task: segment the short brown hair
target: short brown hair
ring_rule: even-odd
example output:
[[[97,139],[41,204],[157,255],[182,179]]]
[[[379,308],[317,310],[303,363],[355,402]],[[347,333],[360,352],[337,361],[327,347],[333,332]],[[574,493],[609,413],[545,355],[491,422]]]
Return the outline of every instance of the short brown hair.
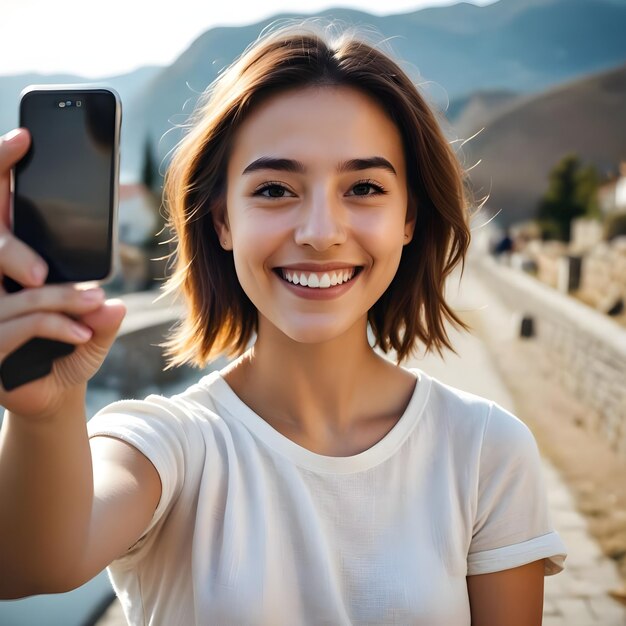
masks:
[[[389,55],[347,31],[335,38],[309,20],[297,26],[289,25],[259,37],[206,91],[190,119],[190,129],[178,146],[166,173],[164,195],[174,242],[174,271],[165,284],[165,293],[183,293],[189,310],[164,344],[170,367],[186,363],[203,366],[220,355],[234,356],[244,352],[258,327],[257,310],[239,285],[231,253],[220,246],[213,219],[224,215],[227,164],[234,134],[250,110],[263,99],[278,92],[315,85],[347,86],[358,89],[376,101],[396,124],[403,139],[407,171],[408,199],[407,216],[416,218],[413,240],[403,248],[399,269],[388,288],[370,310],[367,316],[378,346],[385,352],[394,349],[399,362],[410,354],[419,339],[427,351],[451,347],[444,325],[444,318],[468,331],[469,327],[455,315],[444,299],[445,280],[461,261],[461,276],[470,239],[468,195],[464,182],[464,172],[441,129],[436,116],[409,77]]]

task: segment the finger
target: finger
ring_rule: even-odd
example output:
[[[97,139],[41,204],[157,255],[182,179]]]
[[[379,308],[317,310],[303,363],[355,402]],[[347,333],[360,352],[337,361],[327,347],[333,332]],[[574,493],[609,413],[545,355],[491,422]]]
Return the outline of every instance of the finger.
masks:
[[[7,230],[0,227],[0,274],[13,279],[25,287],[36,287],[43,284],[48,272],[47,264],[37,253]]]
[[[50,285],[34,289],[26,289],[20,292],[2,297],[0,308],[0,322],[7,321],[20,316],[39,311],[47,311],[62,312],[66,314],[80,315],[89,312],[102,305],[105,299],[105,292],[100,288],[83,289],[73,286]]]
[[[19,128],[10,132],[0,138],[0,273],[9,276],[24,286],[36,286],[43,283],[47,274],[47,267],[44,261],[26,245],[15,238],[10,232],[10,170],[27,152],[31,142],[29,130]]]
[[[126,313],[126,307],[122,300],[112,299],[106,301],[102,306],[95,310],[78,317],[77,321],[86,325],[93,330],[92,344],[107,351],[113,343],[124,318]]]
[[[27,341],[35,337],[57,340],[73,344],[80,344],[89,341],[93,333],[89,327],[62,314],[38,312],[5,322],[0,325],[0,361]]]
[[[10,170],[27,152],[31,141],[29,132],[25,129],[15,129],[0,138],[0,230],[10,228],[9,210],[10,204]]]

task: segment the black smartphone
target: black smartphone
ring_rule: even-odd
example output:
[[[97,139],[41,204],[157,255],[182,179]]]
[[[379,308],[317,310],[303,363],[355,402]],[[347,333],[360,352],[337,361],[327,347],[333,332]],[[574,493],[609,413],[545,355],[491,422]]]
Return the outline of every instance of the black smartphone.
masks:
[[[122,113],[120,96],[112,88],[87,85],[31,85],[22,91],[19,108],[19,126],[29,130],[31,137],[30,150],[16,165],[12,173],[12,204],[11,221],[13,233],[38,253],[48,265],[47,283],[107,282],[113,275],[116,244],[119,167],[119,151]],[[36,337],[5,358],[0,367],[0,379],[7,390],[50,373],[53,359],[68,354],[75,348],[71,344]],[[11,292],[20,290],[23,286],[5,277],[4,288]]]

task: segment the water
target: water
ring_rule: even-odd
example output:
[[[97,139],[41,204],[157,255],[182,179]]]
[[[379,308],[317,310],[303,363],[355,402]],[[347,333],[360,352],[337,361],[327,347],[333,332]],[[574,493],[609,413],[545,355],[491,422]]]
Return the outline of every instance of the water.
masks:
[[[99,608],[107,605],[114,595],[107,575],[104,571],[84,585],[68,593],[33,596],[23,599],[12,601],[0,601],[0,626],[84,626],[92,623],[93,619]]]
[[[87,583],[68,593],[33,596],[15,601],[0,601],[0,626],[86,626],[92,624],[102,608],[107,607],[114,595],[106,571],[103,571]],[[86,397],[87,415],[92,416],[101,408],[121,397],[116,390],[98,388],[90,386]],[[151,393],[170,395],[180,392],[204,375],[207,371],[190,370],[189,375],[184,378],[162,388],[155,386],[143,390],[137,397],[142,398]],[[0,425],[4,410],[0,406]]]

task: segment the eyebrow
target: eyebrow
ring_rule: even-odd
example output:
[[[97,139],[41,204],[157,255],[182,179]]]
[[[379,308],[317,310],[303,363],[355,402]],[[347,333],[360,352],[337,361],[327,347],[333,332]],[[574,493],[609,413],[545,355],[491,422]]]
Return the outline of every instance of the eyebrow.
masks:
[[[292,159],[265,157],[260,157],[252,162],[243,170],[242,175],[248,174],[260,170],[273,170],[304,174],[306,171],[306,167],[302,162]],[[338,173],[357,171],[374,168],[380,168],[388,171],[397,176],[396,170],[386,158],[379,156],[372,157],[352,159],[338,164],[337,169]]]

